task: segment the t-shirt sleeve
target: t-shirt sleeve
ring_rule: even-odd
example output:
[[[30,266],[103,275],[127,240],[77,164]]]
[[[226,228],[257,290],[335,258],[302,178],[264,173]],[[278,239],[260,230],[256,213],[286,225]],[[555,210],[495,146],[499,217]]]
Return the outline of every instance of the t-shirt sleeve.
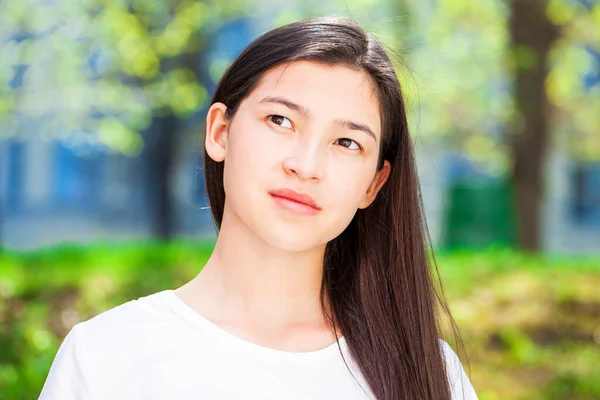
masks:
[[[81,323],[72,328],[62,343],[55,357],[39,398],[39,400],[67,400],[92,399],[93,397],[89,388],[89,384],[83,350],[81,332]]]
[[[479,400],[472,385],[465,372],[460,360],[449,344],[442,340],[440,340],[443,352],[442,353],[445,359],[447,373],[449,381],[452,400]]]

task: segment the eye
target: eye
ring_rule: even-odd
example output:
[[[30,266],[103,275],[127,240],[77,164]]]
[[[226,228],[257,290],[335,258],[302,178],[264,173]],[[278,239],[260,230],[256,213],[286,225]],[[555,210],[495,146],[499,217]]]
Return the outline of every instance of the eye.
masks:
[[[285,128],[292,129],[293,127],[290,120],[287,118],[280,115],[272,115],[268,116],[269,120],[277,125],[281,126]]]
[[[336,142],[340,143],[343,147],[353,150],[360,150],[361,148],[361,146],[355,141],[351,139],[345,138],[341,138],[336,141]],[[354,145],[356,147],[351,147]]]

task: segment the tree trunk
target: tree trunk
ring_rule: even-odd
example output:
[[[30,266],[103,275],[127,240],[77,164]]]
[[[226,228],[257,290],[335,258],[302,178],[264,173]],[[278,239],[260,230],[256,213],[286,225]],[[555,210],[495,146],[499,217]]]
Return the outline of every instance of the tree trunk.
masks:
[[[515,121],[511,144],[514,158],[513,181],[515,186],[518,223],[518,235],[521,248],[527,251],[538,251],[541,246],[541,208],[544,192],[544,177],[543,173],[545,157],[549,140],[548,115],[548,101],[544,85],[548,70],[547,61],[550,48],[560,32],[546,17],[547,0],[511,0],[511,16],[509,26],[511,45],[516,62],[514,74],[514,97],[517,117]]]
[[[170,179],[173,170],[174,160],[174,154],[176,147],[178,131],[178,120],[173,114],[163,117],[155,117],[153,122],[154,126],[154,130],[150,145],[150,154],[148,158],[150,175],[149,173],[150,186],[153,198],[153,228],[155,237],[163,240],[167,240],[173,237],[173,222],[175,214],[171,190]]]
[[[154,212],[153,217],[154,235],[160,239],[167,240],[172,238],[175,233],[174,225],[176,214],[175,206],[170,182],[174,171],[177,146],[182,136],[183,121],[170,111],[166,116],[155,116],[153,122],[154,127],[152,148],[149,159],[151,175],[149,183],[154,196]],[[188,52],[169,60],[163,60],[162,73],[166,73],[174,68],[185,68],[194,72],[197,78],[200,74],[199,69],[201,65],[199,52]]]

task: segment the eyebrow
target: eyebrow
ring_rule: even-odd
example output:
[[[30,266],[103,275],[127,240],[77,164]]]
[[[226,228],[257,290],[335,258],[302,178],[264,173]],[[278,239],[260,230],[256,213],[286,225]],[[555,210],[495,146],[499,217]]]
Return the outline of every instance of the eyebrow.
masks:
[[[262,99],[259,103],[273,103],[280,104],[285,106],[293,111],[297,112],[305,116],[309,116],[309,110],[305,107],[301,105],[295,103],[287,99],[280,97],[273,97],[269,96]],[[377,143],[377,139],[373,131],[365,124],[353,121],[348,120],[336,119],[334,122],[339,126],[352,130],[356,130],[361,131],[372,137]]]
[[[275,103],[283,105],[296,112],[303,114],[304,116],[308,116],[309,112],[307,108],[281,97],[271,97],[269,96],[262,99],[259,103]]]

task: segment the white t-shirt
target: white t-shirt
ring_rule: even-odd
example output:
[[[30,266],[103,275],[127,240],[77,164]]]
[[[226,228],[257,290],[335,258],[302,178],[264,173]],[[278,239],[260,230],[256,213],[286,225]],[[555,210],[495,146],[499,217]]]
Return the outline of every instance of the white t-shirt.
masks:
[[[135,400],[170,399],[321,400],[359,400],[374,399],[364,379],[349,354],[347,344],[342,336],[339,343],[345,358],[357,381],[352,377],[340,354],[337,343],[316,351],[306,352],[290,352],[271,349],[242,339],[226,331],[202,316],[180,299],[172,289],[160,292],[128,302],[98,315],[73,327],[63,342],[55,358],[40,396],[41,400],[104,399],[120,399]],[[440,341],[446,358],[453,400],[464,399],[469,400],[478,399],[457,357],[446,342]]]

